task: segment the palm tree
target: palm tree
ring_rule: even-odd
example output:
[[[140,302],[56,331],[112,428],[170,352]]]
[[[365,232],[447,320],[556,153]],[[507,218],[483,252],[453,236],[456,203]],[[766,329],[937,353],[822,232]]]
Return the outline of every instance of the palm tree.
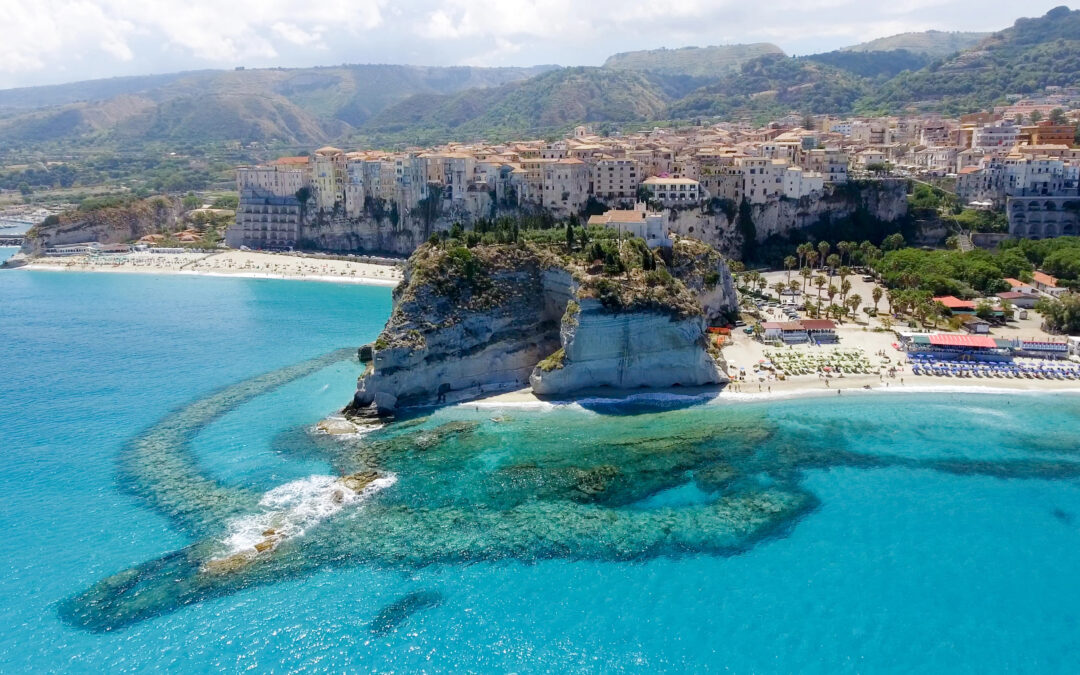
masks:
[[[851,268],[847,266],[842,266],[836,271],[840,277],[841,281],[845,280],[849,276],[851,276],[852,272]]]
[[[812,275],[812,270],[808,267],[802,267],[800,271],[800,275],[803,278],[802,291],[804,295],[806,291],[806,284]]]
[[[874,302],[875,314],[878,308],[878,304],[883,295],[882,289],[878,286],[874,286],[871,293]]]
[[[842,241],[837,243],[837,250],[840,254],[843,262],[844,258],[848,257],[855,246],[853,242]]]
[[[802,243],[797,246],[796,249],[799,261],[798,264],[802,268],[804,261],[809,253],[814,249],[809,243]]]
[[[846,279],[842,279],[840,288],[841,298],[845,300],[852,287],[851,281]]]
[[[857,293],[856,293],[847,298],[846,303],[850,308],[853,316],[857,323],[858,317],[858,309],[862,302],[861,296]]]
[[[832,303],[834,298],[837,294],[839,289],[835,285],[830,283],[826,292],[826,294],[829,298],[829,302]]]
[[[787,280],[790,281],[791,279],[791,271],[796,265],[797,261],[794,256],[788,256],[784,258],[784,265],[787,271]]]
[[[840,264],[841,260],[840,256],[836,253],[828,255],[827,259],[827,263],[830,269],[830,273],[835,273]]]
[[[771,288],[777,293],[778,302],[782,302],[782,296],[783,292],[787,289],[787,284],[781,281],[778,281],[773,284]]]
[[[826,241],[822,241],[818,243],[817,248],[822,264],[824,265],[827,257],[831,248],[830,244]]]
[[[793,280],[788,282],[788,288],[792,295],[799,293],[800,285],[798,281]]]
[[[936,330],[938,321],[944,315],[947,310],[946,306],[939,301],[933,301],[930,305],[930,315],[933,320],[933,325]]]
[[[817,288],[818,291],[817,296],[819,305],[821,301],[821,294],[822,290],[827,283],[827,279],[823,276],[818,275],[814,279],[813,283]]]
[[[807,253],[806,257],[807,265],[813,268],[818,260],[819,255],[816,251],[812,250]]]

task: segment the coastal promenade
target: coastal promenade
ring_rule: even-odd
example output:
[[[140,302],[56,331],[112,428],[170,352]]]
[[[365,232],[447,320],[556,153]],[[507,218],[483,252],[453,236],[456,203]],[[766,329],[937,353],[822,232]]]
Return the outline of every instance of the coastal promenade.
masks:
[[[144,253],[106,254],[32,259],[19,269],[38,270],[157,274],[178,274],[269,279],[284,279],[356,283],[370,285],[396,286],[402,276],[401,269],[394,265],[290,254],[232,250],[212,253]]]

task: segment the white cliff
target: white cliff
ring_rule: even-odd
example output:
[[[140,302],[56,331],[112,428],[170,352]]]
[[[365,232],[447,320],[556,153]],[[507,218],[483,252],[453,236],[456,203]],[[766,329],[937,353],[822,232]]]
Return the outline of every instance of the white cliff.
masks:
[[[538,394],[557,394],[598,386],[627,388],[714,384],[726,381],[705,331],[707,311],[722,317],[735,308],[730,276],[721,258],[703,253],[709,248],[695,241],[685,252],[666,252],[703,292],[699,297],[663,266],[656,270],[631,269],[612,277],[602,272],[596,262],[583,266],[580,258],[533,245],[441,246],[424,245],[410,258],[403,283],[395,290],[393,314],[371,351],[372,360],[347,411],[351,415],[389,413],[400,407],[455,401],[531,384]],[[626,245],[630,259],[649,249]],[[558,367],[536,367],[557,362]]]
[[[561,348],[553,357],[540,363],[528,381],[537,395],[559,395],[593,387],[634,388],[708,385],[726,382],[727,378],[712,355],[708,352],[704,318],[700,315],[681,317],[657,310],[609,311],[597,299],[587,298],[580,301],[577,311],[566,313],[560,331]]]

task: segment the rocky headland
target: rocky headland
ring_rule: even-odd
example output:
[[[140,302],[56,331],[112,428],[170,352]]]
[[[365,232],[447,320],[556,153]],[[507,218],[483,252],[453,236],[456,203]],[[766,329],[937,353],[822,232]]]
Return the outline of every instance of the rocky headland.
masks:
[[[529,243],[464,245],[454,240],[422,245],[407,262],[403,281],[394,292],[394,307],[387,325],[365,355],[371,357],[347,415],[386,415],[401,407],[457,401],[530,385],[538,395],[555,396],[595,387],[633,388],[712,385],[726,382],[721,356],[708,340],[707,325],[725,322],[735,307],[735,294],[726,261],[709,246],[694,240],[678,240],[669,248],[650,250],[642,240],[610,238],[568,250],[564,245]]]

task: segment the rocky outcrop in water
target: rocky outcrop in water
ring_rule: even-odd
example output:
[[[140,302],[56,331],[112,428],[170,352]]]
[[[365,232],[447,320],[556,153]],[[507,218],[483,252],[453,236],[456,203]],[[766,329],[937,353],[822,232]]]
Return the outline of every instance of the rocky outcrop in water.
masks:
[[[162,197],[154,197],[123,205],[102,207],[87,211],[73,210],[48,219],[28,231],[23,252],[32,256],[42,255],[44,247],[87,242],[98,242],[104,244],[129,242],[144,236],[174,229],[182,212],[179,200]]]
[[[727,381],[706,341],[706,320],[731,312],[735,301],[730,274],[722,259],[698,241],[667,252],[687,281],[686,285],[658,259],[659,269],[624,269],[616,274],[605,273],[602,263],[582,264],[578,258],[535,245],[423,246],[409,259],[403,283],[395,290],[393,313],[373,348],[371,365],[346,413],[375,412],[385,414],[399,407],[456,401],[531,384],[538,394],[556,395],[596,386],[627,388],[715,384]],[[654,255],[641,244],[626,244],[630,260]]]

